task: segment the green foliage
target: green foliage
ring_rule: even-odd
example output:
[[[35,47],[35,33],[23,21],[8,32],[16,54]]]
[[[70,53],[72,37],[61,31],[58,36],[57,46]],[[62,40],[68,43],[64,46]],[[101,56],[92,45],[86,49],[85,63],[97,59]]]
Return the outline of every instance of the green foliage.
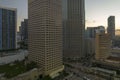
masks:
[[[49,76],[45,76],[43,77],[36,80],[54,80]]]
[[[65,64],[65,66],[72,68],[74,68],[74,67],[68,64]]]
[[[24,61],[18,62],[20,61],[16,61],[12,64],[8,64],[0,66],[0,73],[5,73],[4,77],[9,78],[11,78],[23,73],[24,73],[32,69],[37,67],[37,64],[33,62],[32,62],[28,64],[26,66]]]
[[[10,78],[18,75],[19,74],[20,74],[26,71],[25,68],[24,64],[23,66],[24,62],[16,62],[12,64],[8,64],[6,65],[0,66],[0,73],[5,73],[5,75],[4,76],[8,78]]]
[[[38,68],[38,66],[35,62],[31,62],[27,64],[26,67],[27,72],[28,71],[34,68]]]
[[[66,72],[64,71],[62,72],[64,76],[68,76],[69,74]]]
[[[117,74],[120,75],[120,70],[117,70]]]
[[[42,80],[51,80],[53,79],[49,76],[45,76]]]

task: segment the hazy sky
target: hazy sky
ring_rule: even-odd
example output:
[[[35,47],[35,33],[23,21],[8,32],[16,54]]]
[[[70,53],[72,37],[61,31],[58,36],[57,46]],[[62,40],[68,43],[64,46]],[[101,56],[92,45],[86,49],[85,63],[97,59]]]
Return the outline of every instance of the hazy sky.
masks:
[[[86,26],[92,27],[102,25],[106,27],[107,27],[107,19],[110,15],[114,15],[116,18],[116,28],[119,29],[120,29],[120,0],[85,0],[86,2]],[[0,0],[0,6],[4,6],[9,7],[17,8],[18,12],[18,25],[19,27],[20,23],[23,19],[28,17],[27,12],[28,12],[27,7],[27,0]]]

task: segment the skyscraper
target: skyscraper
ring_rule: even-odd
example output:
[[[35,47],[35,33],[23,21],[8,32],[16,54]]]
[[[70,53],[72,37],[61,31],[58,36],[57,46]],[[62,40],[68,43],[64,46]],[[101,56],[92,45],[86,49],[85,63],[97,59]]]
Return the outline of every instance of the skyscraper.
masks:
[[[63,12],[63,31],[64,29],[63,34],[63,41],[64,47],[63,51],[64,53],[64,57],[69,58],[77,59],[81,58],[85,56],[84,49],[84,45],[85,29],[85,7],[84,3],[85,4],[84,0],[62,0],[62,4],[63,4],[62,8]]]
[[[62,42],[62,31],[63,33],[62,24],[62,1],[60,0],[28,0],[29,12],[28,10],[29,16],[28,25],[28,34],[29,50],[29,60],[36,62],[41,70],[42,70],[43,75],[49,75],[53,77],[55,76],[55,74],[63,70],[64,68],[62,60],[62,53],[63,49]]]
[[[5,50],[16,49],[16,24],[17,22],[16,23],[17,18],[16,14],[17,16],[17,9],[14,8],[0,7],[0,50]]]
[[[20,30],[21,40],[25,42],[25,44],[27,44],[28,36],[28,19],[23,19],[25,20],[21,22]]]
[[[110,33],[110,38],[113,40],[115,37],[115,16],[110,16],[108,19],[108,26],[107,31],[109,35]]]

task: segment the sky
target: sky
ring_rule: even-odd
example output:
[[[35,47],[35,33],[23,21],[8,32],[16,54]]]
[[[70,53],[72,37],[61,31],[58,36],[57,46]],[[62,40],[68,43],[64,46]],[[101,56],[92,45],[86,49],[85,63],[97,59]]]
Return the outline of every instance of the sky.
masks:
[[[112,15],[115,16],[116,20],[115,18],[116,22],[115,21],[116,25],[116,29],[120,29],[120,0],[85,0],[85,7],[86,23],[86,27],[93,27],[97,26],[102,25],[106,27],[107,27],[107,18]],[[20,22],[27,18],[28,18],[28,7],[27,0],[0,0],[0,6],[4,6],[13,8],[17,8],[18,17],[17,26],[18,24],[17,28],[18,27],[20,26]]]

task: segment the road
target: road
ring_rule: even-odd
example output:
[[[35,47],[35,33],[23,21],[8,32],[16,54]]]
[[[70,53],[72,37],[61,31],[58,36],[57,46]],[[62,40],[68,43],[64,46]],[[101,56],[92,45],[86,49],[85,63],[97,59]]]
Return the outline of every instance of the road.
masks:
[[[89,67],[86,67],[82,68],[84,67],[80,64],[69,64],[75,67],[73,68],[66,67],[65,70],[70,73],[74,75],[66,80],[84,80],[82,79],[86,77],[87,78],[89,79],[87,80],[105,80],[107,79],[100,78],[94,75],[88,74],[84,72],[83,72],[79,69],[83,68],[84,69]]]

